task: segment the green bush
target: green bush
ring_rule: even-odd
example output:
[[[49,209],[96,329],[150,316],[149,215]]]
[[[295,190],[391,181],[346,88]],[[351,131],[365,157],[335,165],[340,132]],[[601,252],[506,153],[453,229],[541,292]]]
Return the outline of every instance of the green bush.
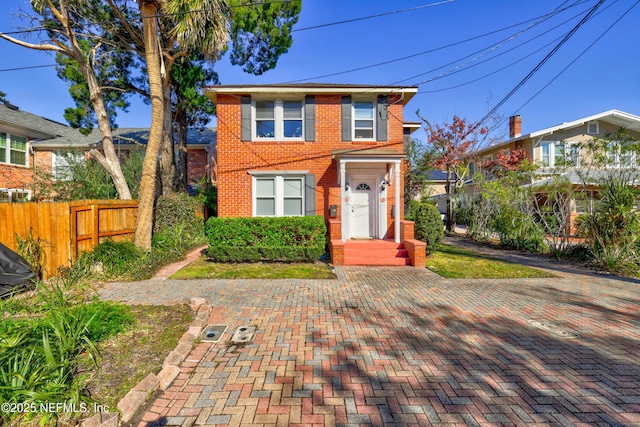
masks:
[[[405,219],[409,220],[413,220],[415,211],[416,211],[419,206],[422,203],[416,200],[409,200],[405,206]]]
[[[640,276],[640,215],[635,208],[636,202],[639,198],[639,190],[632,187],[622,180],[607,179],[603,181],[599,199],[595,202],[593,212],[579,216],[576,222],[578,234],[586,238],[586,242],[590,249],[596,263],[610,272],[631,276]]]
[[[430,254],[434,252],[442,241],[444,237],[444,227],[440,212],[438,211],[437,207],[429,203],[421,203],[415,210],[414,216],[415,228],[415,238],[426,243],[426,253]]]
[[[545,251],[545,240],[544,235],[534,222],[533,217],[524,212],[506,206],[496,214],[491,217],[490,223],[492,228],[498,235],[501,245],[511,248],[533,252],[537,253]]]
[[[206,224],[206,233],[209,244],[207,253],[213,260],[225,262],[287,261],[318,260],[324,252],[326,237],[326,225],[322,216],[307,216],[305,217],[265,217],[243,218],[209,218]]]
[[[131,273],[140,267],[140,263],[144,256],[135,246],[132,241],[115,241],[108,239],[102,242],[90,252],[84,253],[74,265],[74,269],[82,271],[86,274],[92,274],[104,278],[110,279],[125,278],[129,277]]]
[[[202,218],[203,206],[202,201],[185,193],[174,193],[159,197],[156,203],[154,215],[154,234],[170,229],[174,229],[178,225],[185,225],[183,232],[192,233],[201,233],[203,236],[203,216]]]

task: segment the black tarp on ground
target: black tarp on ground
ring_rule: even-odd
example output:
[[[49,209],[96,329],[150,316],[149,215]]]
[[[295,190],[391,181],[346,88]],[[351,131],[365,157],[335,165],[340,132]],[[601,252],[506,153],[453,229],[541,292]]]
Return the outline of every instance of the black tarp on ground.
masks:
[[[35,274],[30,268],[25,260],[18,254],[14,252],[0,242],[0,296],[4,296],[12,291],[16,288],[20,288],[36,276]]]

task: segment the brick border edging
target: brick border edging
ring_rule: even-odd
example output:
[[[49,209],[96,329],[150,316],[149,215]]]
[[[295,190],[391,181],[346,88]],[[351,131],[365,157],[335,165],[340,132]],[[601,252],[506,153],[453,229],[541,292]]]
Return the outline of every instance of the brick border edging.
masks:
[[[170,352],[164,361],[162,370],[157,374],[150,373],[127,393],[117,404],[117,408],[120,412],[109,412],[99,413],[81,422],[81,427],[116,427],[121,423],[125,423],[131,420],[134,415],[138,410],[156,390],[166,390],[179,374],[181,364],[192,350],[194,342],[199,336],[204,325],[208,321],[211,309],[210,303],[205,298],[191,298],[190,307],[196,314],[188,329],[181,337],[175,349]]]

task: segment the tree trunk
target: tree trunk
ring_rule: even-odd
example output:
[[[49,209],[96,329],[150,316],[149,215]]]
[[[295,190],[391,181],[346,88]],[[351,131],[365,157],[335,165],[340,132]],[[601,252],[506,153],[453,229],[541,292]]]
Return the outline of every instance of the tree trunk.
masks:
[[[187,151],[187,130],[186,117],[183,109],[176,112],[176,118],[178,142],[178,153],[176,169],[176,188],[180,191],[188,192]]]
[[[104,152],[104,156],[93,155],[94,157],[109,173],[113,181],[120,199],[125,200],[131,199],[131,193],[122,171],[120,162],[113,143],[113,138],[108,116],[96,78],[92,70],[83,70],[90,92],[91,101],[98,121],[98,126],[102,136],[102,147]],[[82,67],[88,67],[84,63]]]
[[[151,1],[139,0],[139,4],[143,28],[144,41],[152,111],[152,121],[143,166],[135,234],[135,243],[137,247],[147,250],[151,249],[157,166],[161,148],[164,117],[163,87],[160,69],[160,54],[158,40],[157,3]]]
[[[162,185],[162,193],[165,194],[174,192],[175,179],[176,175],[175,158],[174,152],[175,146],[173,135],[172,120],[172,112],[171,85],[167,83],[163,85],[164,116],[162,134],[162,145],[160,161],[160,169]],[[168,74],[164,80],[169,80]]]
[[[451,186],[451,171],[450,166],[448,166],[446,171],[447,175],[446,186],[446,195],[447,193],[446,202],[446,229],[448,232],[452,232],[454,227],[453,211],[452,206],[451,199],[452,195]]]

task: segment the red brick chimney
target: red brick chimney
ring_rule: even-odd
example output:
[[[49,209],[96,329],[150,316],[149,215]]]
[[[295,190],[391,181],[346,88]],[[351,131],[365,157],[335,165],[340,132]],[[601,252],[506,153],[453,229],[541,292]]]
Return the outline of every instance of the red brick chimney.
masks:
[[[521,116],[519,115],[515,115],[510,117],[509,122],[509,137],[512,138],[521,136]]]

